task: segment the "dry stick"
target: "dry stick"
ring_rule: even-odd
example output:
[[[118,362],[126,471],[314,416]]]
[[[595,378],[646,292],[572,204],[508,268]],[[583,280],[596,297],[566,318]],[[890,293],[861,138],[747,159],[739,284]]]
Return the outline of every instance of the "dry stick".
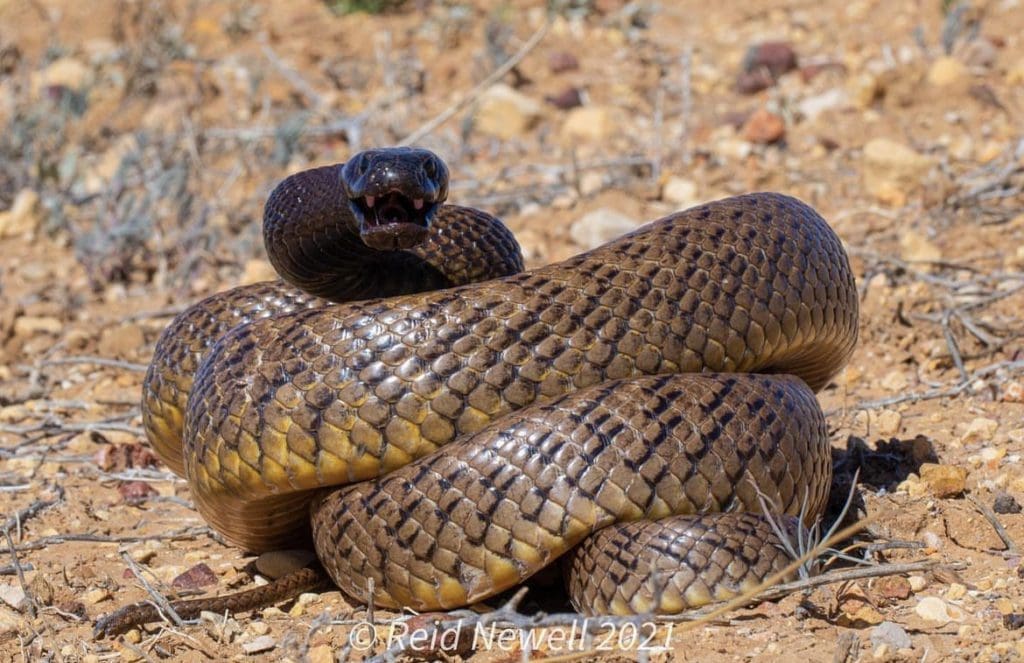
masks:
[[[38,606],[35,598],[25,578],[23,569],[19,559],[11,537],[9,528],[4,528],[4,535],[7,541],[12,560],[12,564],[14,568],[23,592],[25,596],[26,604],[30,615],[33,619],[37,616],[38,610]]]
[[[39,500],[38,499],[28,506],[18,511],[7,519],[3,526],[5,531],[15,528],[20,529],[25,521],[37,515],[47,508],[54,505],[63,500],[65,494],[63,486],[59,484],[55,484],[47,488],[56,491],[56,496],[49,501]]]
[[[57,365],[92,364],[100,366],[120,368],[131,371],[144,372],[148,371],[148,365],[144,364],[130,362],[103,357],[93,356],[73,356],[64,358],[48,359],[40,362],[42,366]]]
[[[153,588],[143,576],[142,570],[131,556],[124,551],[121,555],[122,559],[128,564],[131,571],[135,577],[143,586],[155,603],[158,611],[161,612],[161,617],[166,620],[169,618],[179,628],[184,626],[184,622],[172,606],[166,597]]]
[[[485,91],[509,72],[518,64],[539,44],[550,28],[551,21],[549,17],[523,45],[515,54],[462,97],[433,118],[425,123],[401,140],[398,145],[402,146],[409,145],[418,141],[448,120],[476,99]]]
[[[13,549],[19,552],[42,549],[52,545],[76,542],[108,543],[115,544],[167,540],[193,540],[200,535],[206,535],[218,540],[209,526],[204,525],[184,528],[163,534],[123,536],[115,536],[86,533],[54,535],[40,538],[29,542],[16,545]],[[0,554],[7,551],[0,550]]]
[[[954,365],[960,374],[962,383],[968,381],[969,377],[957,342],[950,326],[950,319],[952,312],[948,310],[942,315],[941,326],[948,351],[953,359]]]
[[[19,425],[10,425],[4,424],[0,425],[0,432],[12,434],[22,434],[38,432],[46,432],[52,435],[69,432],[116,431],[140,435],[144,433],[143,428],[108,420],[88,422],[65,422],[58,420],[48,419],[35,424]]]
[[[277,71],[297,90],[301,93],[314,108],[318,109],[323,106],[323,97],[292,67],[287,64],[272,48],[265,33],[261,33],[256,37],[264,55]]]
[[[0,566],[0,576],[13,575],[18,573],[18,568],[13,564]],[[20,568],[25,571],[33,571],[35,566],[28,562],[20,564]]]
[[[969,379],[947,388],[937,388],[918,392],[914,392],[876,400],[862,401],[847,409],[854,411],[861,410],[872,410],[906,402],[917,402],[955,396],[965,392],[972,392],[972,384],[977,378],[984,377],[1003,369],[1013,372],[1024,368],[1024,360],[1000,362],[983,367],[970,374]],[[826,412],[826,417],[841,413],[844,408],[836,408]]]
[[[968,498],[992,526],[1006,548],[1005,554],[1013,556],[1019,554],[1017,547],[995,514],[989,507],[973,496],[967,495]]]
[[[154,318],[173,317],[186,310],[189,305],[177,305],[156,310],[137,312],[126,316],[121,320],[124,322],[131,322],[141,320]]]

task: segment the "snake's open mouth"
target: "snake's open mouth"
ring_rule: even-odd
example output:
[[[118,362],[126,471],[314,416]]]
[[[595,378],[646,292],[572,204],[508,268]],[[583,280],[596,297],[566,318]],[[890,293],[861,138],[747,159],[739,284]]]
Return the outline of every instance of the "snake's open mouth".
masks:
[[[364,195],[350,200],[352,210],[357,218],[361,237],[368,246],[381,250],[398,250],[410,248],[423,241],[433,217],[439,207],[438,203],[420,198],[410,198],[397,191],[392,191],[382,195]]]

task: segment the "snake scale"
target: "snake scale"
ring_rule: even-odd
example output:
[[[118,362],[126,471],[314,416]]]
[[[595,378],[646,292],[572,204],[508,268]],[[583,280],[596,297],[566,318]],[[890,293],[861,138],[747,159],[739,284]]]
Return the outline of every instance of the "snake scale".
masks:
[[[561,556],[572,603],[583,613],[671,613],[734,595],[789,563],[774,532],[758,513],[765,502],[782,514],[813,519],[822,513],[832,477],[827,428],[814,394],[845,364],[856,342],[858,307],[854,279],[840,241],[816,211],[792,197],[764,192],[721,200],[667,216],[594,250],[524,273],[518,246],[500,221],[474,209],[445,204],[449,172],[440,159],[424,149],[391,148],[361,153],[342,165],[307,170],[285,179],[268,198],[263,227],[270,260],[287,281],[245,287],[214,296],[180,315],[162,335],[145,382],[143,404],[146,429],[162,460],[189,480],[199,513],[226,539],[251,551],[288,547],[309,536],[333,582],[355,599],[417,610],[462,607],[511,588]]]

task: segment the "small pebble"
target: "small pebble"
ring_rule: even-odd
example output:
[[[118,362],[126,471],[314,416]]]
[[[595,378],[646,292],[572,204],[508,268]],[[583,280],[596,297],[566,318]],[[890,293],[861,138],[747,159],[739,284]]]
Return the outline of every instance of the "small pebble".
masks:
[[[961,611],[949,605],[940,598],[928,596],[921,599],[915,608],[916,614],[923,619],[943,624],[959,619],[962,615]]]
[[[0,600],[16,610],[20,610],[24,603],[26,598],[25,592],[20,585],[12,584],[0,585]]]
[[[902,627],[895,623],[890,621],[885,621],[872,628],[870,634],[870,638],[873,646],[877,647],[884,644],[896,649],[908,648],[912,647],[912,642],[908,634]]]
[[[263,635],[243,644],[242,647],[243,651],[247,654],[253,654],[268,651],[272,649],[276,646],[276,640],[271,636],[267,635]]]
[[[586,214],[573,223],[570,229],[570,235],[574,242],[588,249],[594,248],[633,230],[643,223],[613,209],[607,208],[600,208]]]
[[[958,583],[952,583],[948,588],[945,595],[947,600],[958,600],[964,597],[967,593],[967,589],[965,585]]]
[[[88,605],[93,605],[109,599],[112,597],[110,590],[103,588],[96,588],[82,594],[81,597],[82,602]]]
[[[306,566],[315,559],[315,553],[311,550],[297,549],[295,550],[284,550],[272,551],[262,554],[255,561],[255,565],[260,574],[272,579],[277,579]]]
[[[875,583],[874,588],[880,595],[886,598],[900,600],[910,597],[912,587],[907,579],[899,576],[890,576],[881,578]]]
[[[998,429],[999,424],[997,420],[981,417],[977,417],[967,424],[961,437],[961,442],[965,444],[973,442],[983,442],[987,441],[995,434]]]
[[[309,663],[334,663],[334,654],[330,646],[326,644],[322,644],[309,649],[308,658]]]
[[[1016,514],[1021,512],[1022,508],[1020,504],[1013,496],[1006,493],[1000,493],[995,498],[993,502],[993,512],[1000,514]]]
[[[1000,597],[993,602],[995,606],[1003,616],[1011,615],[1014,611],[1014,607],[1012,602],[1007,597]]]
[[[1024,613],[1010,613],[1012,614],[1004,615],[1003,620],[1004,627],[1010,630],[1017,630],[1024,627]]]
[[[957,466],[926,463],[919,468],[920,479],[927,484],[935,496],[941,498],[957,496],[964,491],[967,477],[967,469]]]
[[[188,570],[174,578],[171,584],[173,588],[180,590],[195,590],[203,587],[215,585],[217,582],[217,576],[208,565],[204,563],[200,563],[188,569]]]

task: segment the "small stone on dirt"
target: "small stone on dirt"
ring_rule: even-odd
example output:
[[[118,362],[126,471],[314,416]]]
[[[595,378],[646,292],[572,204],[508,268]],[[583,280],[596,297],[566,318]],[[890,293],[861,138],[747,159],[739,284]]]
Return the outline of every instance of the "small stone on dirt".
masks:
[[[1007,493],[999,493],[993,501],[993,511],[998,514],[1014,514],[1021,513],[1022,508],[1019,502],[1011,495]]]
[[[1024,384],[1018,381],[1014,381],[1006,384],[1002,389],[1001,400],[1005,402],[1024,403]],[[1024,249],[1024,247],[1019,248]]]
[[[695,205],[698,202],[697,197],[697,183],[690,179],[676,176],[671,176],[664,184],[662,190],[662,199],[677,206],[682,209]]]
[[[908,578],[908,582],[912,591],[917,592],[921,591],[926,587],[928,583],[927,579],[923,576],[917,575],[913,575]]]
[[[751,143],[760,144],[771,144],[780,141],[785,135],[785,120],[779,115],[771,112],[761,107],[749,116],[743,128],[743,137]]]
[[[567,71],[575,70],[579,68],[579,62],[575,55],[567,51],[555,51],[548,55],[548,68],[553,73],[561,73]]]
[[[582,106],[583,103],[582,96],[578,88],[572,87],[568,87],[554,94],[545,96],[545,101],[558,109],[565,110]]]
[[[105,588],[96,588],[86,592],[80,596],[82,602],[88,605],[93,605],[108,600],[112,597],[111,591]]]
[[[474,116],[474,127],[481,132],[502,139],[510,139],[521,135],[530,130],[540,119],[542,112],[541,105],[535,100],[507,85],[499,84],[493,86],[482,94]]]
[[[791,44],[781,41],[768,41],[751,46],[744,55],[742,64],[743,70],[749,72],[764,68],[775,77],[779,76],[796,68],[798,63],[797,55]]]
[[[190,568],[186,571],[175,578],[172,582],[172,587],[179,590],[194,590],[217,584],[217,576],[208,565],[204,563],[200,563]]]
[[[943,624],[947,623],[953,619],[948,606],[943,600],[937,597],[923,597],[918,603],[915,609],[916,614],[923,619]]]
[[[953,86],[965,84],[969,77],[969,73],[967,67],[961,62],[954,58],[946,56],[936,60],[929,69],[927,79],[929,84],[936,87],[947,88]]]
[[[992,438],[995,434],[999,426],[999,422],[993,419],[982,417],[977,417],[967,424],[961,437],[961,442],[965,444],[976,442],[983,442]]]
[[[20,610],[24,604],[26,599],[26,594],[19,584],[4,584],[0,586],[0,600],[16,610]]]
[[[254,654],[272,650],[276,645],[276,641],[271,635],[262,635],[242,645],[243,651],[247,654]]]
[[[890,621],[884,621],[873,628],[870,633],[870,638],[873,646],[877,647],[882,644],[886,644],[895,649],[912,648],[912,642],[906,631],[899,625]]]
[[[561,130],[561,135],[564,142],[571,143],[580,141],[597,143],[606,140],[618,131],[621,125],[617,109],[601,106],[584,106],[570,110],[566,117]]]
[[[64,326],[62,322],[57,318],[48,316],[22,316],[15,319],[13,328],[14,336],[19,337],[26,338],[34,336],[38,334],[47,334],[56,335],[60,333]]]
[[[129,481],[120,483],[117,488],[118,492],[121,496],[124,503],[130,505],[138,505],[143,503],[149,498],[159,493],[148,483],[141,481]]]
[[[115,471],[120,471],[131,468],[148,468],[157,466],[158,460],[154,453],[147,447],[138,443],[130,444],[106,444],[95,454],[94,461],[100,469],[108,472]]]
[[[879,412],[874,418],[878,434],[883,436],[890,437],[898,434],[902,421],[902,416],[898,411],[886,409]]]
[[[277,579],[309,565],[315,558],[315,554],[312,550],[296,549],[294,550],[280,550],[267,552],[260,555],[255,561],[256,568],[261,575],[273,579]]]
[[[921,464],[919,474],[921,479],[930,489],[933,495],[940,498],[957,496],[963,493],[968,472],[962,467],[929,463]]]
[[[571,239],[586,249],[592,249],[620,236],[637,228],[641,223],[632,218],[613,209],[607,208],[600,208],[585,215],[572,224],[570,231]]]
[[[889,576],[880,578],[874,586],[875,591],[881,596],[888,599],[897,600],[902,600],[908,598],[911,594],[911,584],[907,579],[899,576]]]

